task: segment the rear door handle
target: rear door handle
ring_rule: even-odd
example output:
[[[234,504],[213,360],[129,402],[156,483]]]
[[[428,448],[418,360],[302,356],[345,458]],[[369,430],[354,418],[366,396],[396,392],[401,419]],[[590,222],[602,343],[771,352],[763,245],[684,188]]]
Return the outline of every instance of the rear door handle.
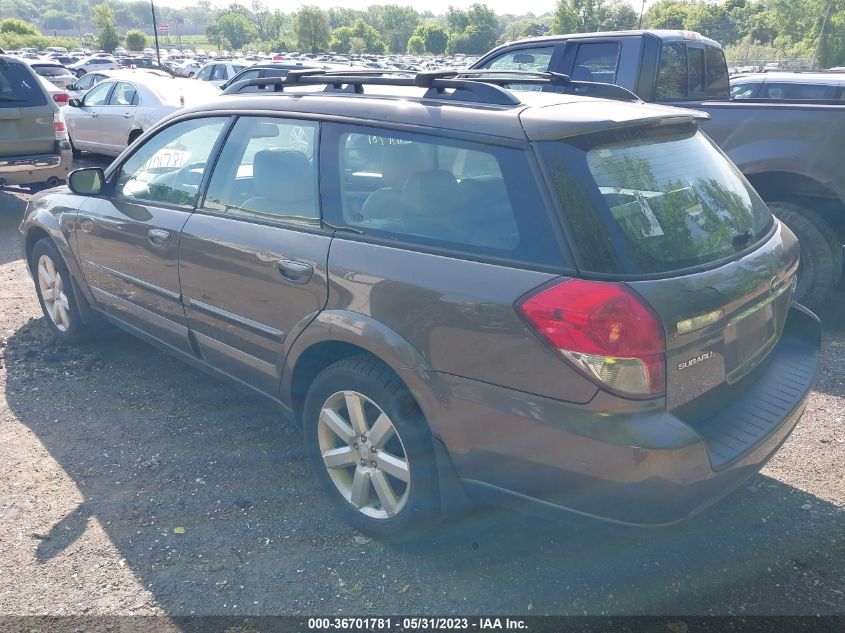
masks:
[[[166,247],[170,238],[170,232],[158,229],[150,229],[147,234],[149,242],[154,246],[159,247]]]
[[[279,272],[284,279],[292,283],[299,285],[304,285],[308,283],[313,275],[313,267],[309,264],[293,260],[283,260],[278,260],[277,265]]]
[[[127,119],[131,118],[132,117],[132,113],[124,113],[122,116]]]

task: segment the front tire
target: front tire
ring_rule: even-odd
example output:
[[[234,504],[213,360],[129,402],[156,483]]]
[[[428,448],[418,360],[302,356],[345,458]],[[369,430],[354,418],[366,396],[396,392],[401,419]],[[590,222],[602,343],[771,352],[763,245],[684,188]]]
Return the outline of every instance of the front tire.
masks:
[[[369,356],[360,356],[337,362],[320,373],[309,388],[303,411],[307,449],[318,477],[346,520],[360,531],[381,539],[394,542],[406,541],[416,537],[435,524],[440,515],[437,475],[429,429],[416,403],[405,386],[392,371],[379,361]]]
[[[80,343],[89,338],[91,334],[90,329],[84,321],[77,300],[70,274],[61,255],[53,242],[46,238],[40,240],[34,245],[30,257],[30,266],[34,277],[37,296],[48,325],[52,333],[57,339],[70,344]]]
[[[798,282],[795,293],[795,300],[811,308],[820,308],[838,284],[842,273],[843,259],[841,245],[836,245],[835,232],[819,214],[807,208],[789,202],[775,201],[767,203],[772,213],[790,228],[799,240],[801,252],[801,261],[798,273]]]

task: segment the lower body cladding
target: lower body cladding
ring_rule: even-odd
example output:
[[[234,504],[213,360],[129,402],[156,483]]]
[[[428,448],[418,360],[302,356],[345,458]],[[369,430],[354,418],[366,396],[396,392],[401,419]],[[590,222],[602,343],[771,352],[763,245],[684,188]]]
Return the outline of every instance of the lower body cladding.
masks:
[[[49,186],[55,186],[66,180],[72,161],[72,153],[68,144],[67,148],[55,153],[39,155],[0,157],[0,186],[42,184]]]
[[[689,424],[661,406],[635,414],[604,413],[596,403],[582,407],[456,377],[440,375],[445,384],[438,413],[428,416],[433,431],[448,453],[463,489],[472,497],[516,507],[524,511],[546,514],[571,514],[629,525],[656,526],[680,522],[721,499],[759,471],[789,436],[803,412],[816,372],[820,348],[820,326],[817,317],[805,309],[793,304],[782,337],[752,384],[708,419]]]

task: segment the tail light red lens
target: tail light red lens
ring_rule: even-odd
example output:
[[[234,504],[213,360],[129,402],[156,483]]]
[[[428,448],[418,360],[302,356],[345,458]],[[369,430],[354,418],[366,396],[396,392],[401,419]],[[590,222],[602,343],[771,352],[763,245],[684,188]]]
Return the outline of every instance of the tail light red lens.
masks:
[[[662,322],[647,303],[626,286],[618,283],[577,280],[570,280],[550,287],[545,287],[519,301],[516,307],[524,319],[536,332],[586,375],[620,393],[642,397],[658,395],[665,392],[665,341]]]
[[[55,103],[62,104],[67,104],[70,99],[70,95],[65,92],[58,92],[53,94],[53,99]]]

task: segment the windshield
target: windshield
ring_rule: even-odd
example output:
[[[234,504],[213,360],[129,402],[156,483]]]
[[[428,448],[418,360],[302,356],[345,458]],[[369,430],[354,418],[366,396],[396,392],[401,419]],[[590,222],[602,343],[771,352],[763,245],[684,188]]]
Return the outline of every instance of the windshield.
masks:
[[[539,143],[555,188],[563,204],[564,218],[573,240],[580,266],[585,270],[601,273],[637,274],[664,273],[718,261],[746,248],[767,233],[773,220],[769,210],[732,163],[693,125],[668,128],[637,128],[586,137],[567,142],[558,141]],[[604,230],[595,231],[596,220]]]

